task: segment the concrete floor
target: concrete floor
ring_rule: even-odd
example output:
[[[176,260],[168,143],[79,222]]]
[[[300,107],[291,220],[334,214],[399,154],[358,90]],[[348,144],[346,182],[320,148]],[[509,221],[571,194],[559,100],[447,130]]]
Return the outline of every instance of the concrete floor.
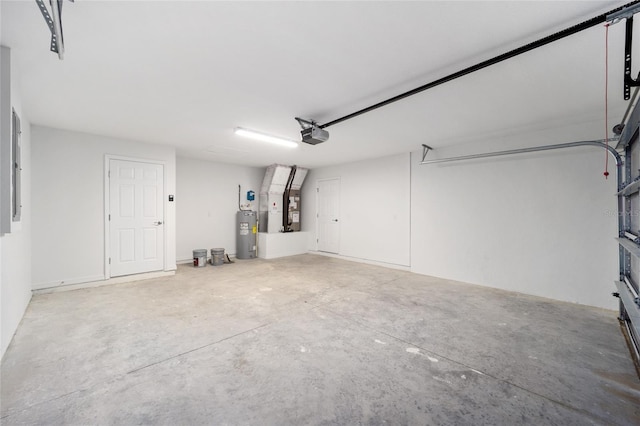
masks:
[[[25,424],[55,425],[124,424],[210,425],[231,424],[275,425],[300,424],[395,424],[480,425],[485,424],[640,425],[640,385],[614,312],[469,285],[316,255],[303,255],[275,260],[249,260],[216,267],[196,268],[181,266],[175,276],[124,284],[35,296],[3,361],[0,422],[4,425]]]

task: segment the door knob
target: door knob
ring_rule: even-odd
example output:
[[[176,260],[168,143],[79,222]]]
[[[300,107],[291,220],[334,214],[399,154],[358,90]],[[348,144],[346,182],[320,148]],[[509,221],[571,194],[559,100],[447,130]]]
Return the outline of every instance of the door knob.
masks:
[[[334,222],[338,222],[338,219],[333,219]]]
[[[163,222],[162,221],[159,221],[152,223],[157,226],[162,225]]]

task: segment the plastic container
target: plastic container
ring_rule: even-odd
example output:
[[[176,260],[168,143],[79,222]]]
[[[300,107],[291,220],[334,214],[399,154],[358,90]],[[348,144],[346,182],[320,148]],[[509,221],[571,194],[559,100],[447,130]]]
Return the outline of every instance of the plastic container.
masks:
[[[211,251],[211,262],[213,266],[218,266],[223,264],[224,262],[224,255],[225,251],[224,248],[212,248]]]
[[[205,267],[207,264],[207,250],[205,249],[196,249],[198,250],[193,250],[193,266],[196,267]]]

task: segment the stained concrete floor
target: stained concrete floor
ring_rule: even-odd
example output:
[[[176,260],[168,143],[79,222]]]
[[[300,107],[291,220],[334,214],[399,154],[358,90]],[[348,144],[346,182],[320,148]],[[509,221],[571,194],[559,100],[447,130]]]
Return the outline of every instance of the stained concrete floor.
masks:
[[[316,255],[303,255],[273,260],[249,260],[216,267],[196,268],[182,265],[175,276],[131,283],[35,296],[2,363],[2,380],[0,422],[4,425],[164,424],[168,425],[409,424],[421,425],[585,424],[640,425],[640,386],[614,312],[470,285]]]

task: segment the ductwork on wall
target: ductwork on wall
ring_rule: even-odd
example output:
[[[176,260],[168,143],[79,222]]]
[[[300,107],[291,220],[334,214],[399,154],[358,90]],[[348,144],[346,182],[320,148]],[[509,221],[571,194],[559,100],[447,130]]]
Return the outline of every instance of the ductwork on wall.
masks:
[[[271,233],[300,231],[300,189],[309,170],[302,167],[273,164],[267,168],[260,191],[259,220],[259,232]]]

